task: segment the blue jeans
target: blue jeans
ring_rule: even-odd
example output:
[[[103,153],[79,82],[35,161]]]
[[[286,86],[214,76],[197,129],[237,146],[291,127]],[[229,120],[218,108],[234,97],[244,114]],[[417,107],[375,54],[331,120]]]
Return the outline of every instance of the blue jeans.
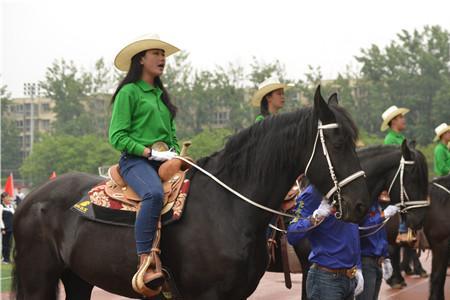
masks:
[[[163,187],[157,171],[159,167],[159,163],[150,161],[145,158],[123,153],[119,161],[120,173],[128,185],[142,198],[141,207],[136,217],[135,228],[135,234],[137,254],[150,253],[162,207],[163,201]]]
[[[356,297],[356,300],[378,300],[379,293],[382,281],[382,271],[381,266],[377,263],[378,257],[362,257],[362,271],[364,279],[364,290],[361,294]]]
[[[306,285],[306,291],[308,300],[354,300],[354,290],[356,286],[356,278],[351,279],[346,276],[342,274],[337,274],[329,272],[322,270],[311,268],[308,273]]]

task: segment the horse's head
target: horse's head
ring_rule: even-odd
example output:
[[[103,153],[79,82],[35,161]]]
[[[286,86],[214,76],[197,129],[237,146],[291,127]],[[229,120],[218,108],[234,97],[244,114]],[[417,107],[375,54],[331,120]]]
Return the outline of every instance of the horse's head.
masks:
[[[313,130],[316,135],[315,141],[311,148],[312,154],[307,163],[305,172],[312,183],[317,187],[319,191],[329,199],[337,209],[337,217],[341,217],[344,221],[358,222],[364,217],[370,205],[370,198],[367,186],[355,148],[355,142],[357,138],[357,128],[348,113],[341,107],[338,104],[337,94],[333,94],[326,103],[321,94],[319,85],[316,91],[314,98],[313,119]]]
[[[415,149],[415,143],[411,143],[410,147],[405,139],[401,146],[402,158],[399,163],[399,167],[394,174],[389,175],[389,193],[392,204],[400,205],[403,212],[406,217],[406,222],[409,228],[417,229],[422,227],[427,209],[426,208],[428,193],[428,171],[426,159],[424,155],[420,151]]]

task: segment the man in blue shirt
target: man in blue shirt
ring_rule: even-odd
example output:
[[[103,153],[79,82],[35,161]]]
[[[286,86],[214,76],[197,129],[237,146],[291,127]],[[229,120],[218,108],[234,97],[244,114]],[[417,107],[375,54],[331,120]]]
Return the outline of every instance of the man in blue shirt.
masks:
[[[289,226],[287,236],[289,243],[293,245],[297,244],[300,239],[307,237],[310,241],[312,249],[308,259],[312,264],[309,271],[306,286],[307,297],[311,300],[353,300],[355,295],[361,293],[364,286],[364,282],[361,269],[361,258],[358,225],[337,220],[332,214],[332,208],[314,186],[310,185],[297,197],[297,212],[301,217],[293,220]]]
[[[369,210],[368,214],[363,221],[361,225],[362,227],[371,228],[366,230],[362,230],[360,236],[362,272],[364,279],[364,289],[362,293],[355,298],[358,300],[377,300],[382,281],[382,277],[386,280],[392,276],[392,266],[389,258],[387,236],[386,229],[381,226],[385,219],[389,218],[395,215],[399,210],[398,206],[390,205],[383,211],[377,201],[374,201]]]

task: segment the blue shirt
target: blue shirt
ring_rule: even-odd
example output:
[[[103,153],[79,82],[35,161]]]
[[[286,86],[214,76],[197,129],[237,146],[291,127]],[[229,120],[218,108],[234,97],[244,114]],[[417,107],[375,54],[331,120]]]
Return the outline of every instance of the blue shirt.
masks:
[[[311,223],[309,219],[294,219],[289,226],[287,236],[289,243],[293,245],[297,244],[300,239],[307,237],[310,241],[312,248],[311,252],[309,256],[309,261],[328,268],[334,269],[351,268],[355,266],[361,267],[360,242],[359,238],[358,225],[338,220],[333,216],[329,216],[318,226],[306,232],[299,232],[311,227]],[[297,212],[304,218],[311,216],[315,209],[317,209],[323,197],[311,184],[301,193],[297,199]]]
[[[381,228],[380,230],[376,231],[380,227],[374,227],[376,228],[361,231],[361,235],[369,234],[375,232],[375,233],[370,235],[366,237],[362,237],[360,241],[361,245],[361,256],[378,257],[389,257],[388,250],[388,246],[387,235],[385,227]],[[382,215],[382,211],[380,206],[377,201],[374,201],[370,208],[367,216],[366,216],[361,224],[362,227],[366,227],[374,225],[380,224],[386,219]]]

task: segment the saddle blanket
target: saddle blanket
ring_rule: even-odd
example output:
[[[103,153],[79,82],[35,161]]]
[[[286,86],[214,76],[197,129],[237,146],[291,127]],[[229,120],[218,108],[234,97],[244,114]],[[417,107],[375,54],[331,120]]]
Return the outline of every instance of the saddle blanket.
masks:
[[[133,203],[127,203],[111,198],[105,191],[108,181],[104,181],[91,189],[82,199],[72,206],[71,210],[88,219],[97,222],[121,226],[134,227],[136,218],[136,214],[139,209],[140,204],[139,202]],[[166,203],[167,207],[163,207],[162,212],[161,221],[163,226],[167,225],[180,219],[184,209],[185,203],[189,189],[189,180],[185,180],[174,203]]]

